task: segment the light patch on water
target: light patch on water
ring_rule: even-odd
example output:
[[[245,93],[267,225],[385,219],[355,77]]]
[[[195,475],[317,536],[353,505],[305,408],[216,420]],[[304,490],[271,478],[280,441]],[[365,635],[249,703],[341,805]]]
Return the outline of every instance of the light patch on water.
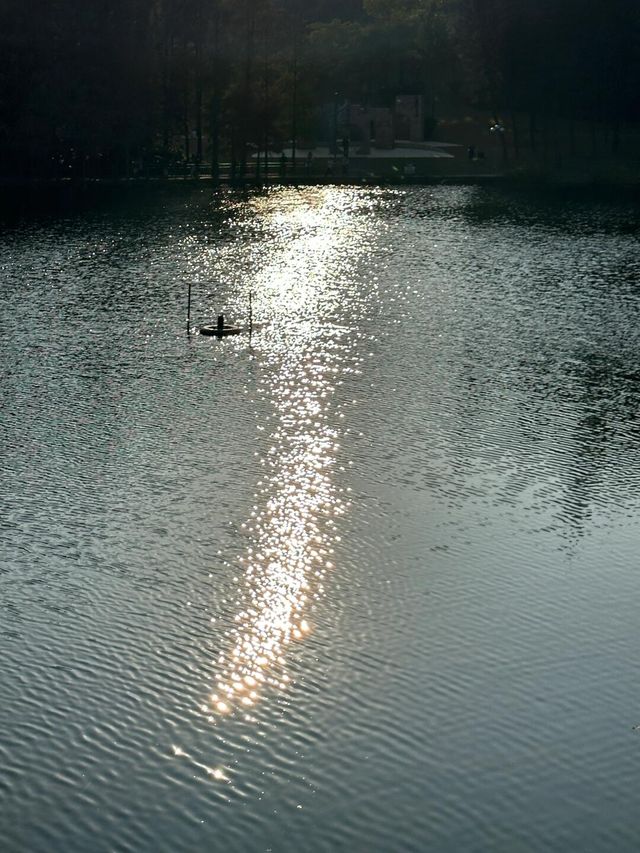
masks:
[[[287,649],[312,631],[309,603],[325,593],[325,578],[332,565],[335,518],[344,513],[346,504],[334,482],[333,472],[340,438],[328,415],[339,376],[348,368],[350,346],[337,343],[342,331],[331,322],[332,294],[338,280],[348,274],[340,248],[355,242],[353,208],[358,200],[328,187],[322,194],[309,194],[309,203],[268,210],[273,201],[267,197],[253,201],[262,222],[266,218],[273,233],[269,245],[269,262],[257,271],[255,289],[261,309],[277,323],[271,334],[262,338],[262,356],[269,368],[260,393],[270,401],[275,411],[269,449],[262,463],[268,472],[261,483],[256,505],[242,529],[250,536],[250,545],[238,561],[244,574],[236,580],[240,588],[238,609],[233,618],[231,648],[217,656],[220,667],[213,677],[218,689],[209,697],[217,717],[252,707],[268,689],[286,691],[292,682],[287,669]],[[323,313],[328,322],[318,329],[317,318]],[[274,364],[280,364],[273,381]],[[280,251],[274,253],[274,239]]]
[[[265,504],[257,504],[245,528],[253,543],[239,561],[244,567],[240,594],[241,606],[234,618],[233,647],[218,659],[222,666],[216,675],[217,691],[211,698],[217,713],[226,714],[239,705],[248,707],[254,704],[268,685],[282,691],[290,682],[285,655],[289,644],[301,639],[312,630],[306,614],[310,600],[322,592],[332,547],[333,519],[344,511],[344,502],[337,493],[331,477],[337,446],[335,430],[331,429],[322,416],[316,422],[318,396],[330,387],[321,364],[317,363],[307,368],[315,380],[299,390],[286,380],[279,393],[281,420],[274,434],[274,452],[265,462],[272,470],[260,493]]]

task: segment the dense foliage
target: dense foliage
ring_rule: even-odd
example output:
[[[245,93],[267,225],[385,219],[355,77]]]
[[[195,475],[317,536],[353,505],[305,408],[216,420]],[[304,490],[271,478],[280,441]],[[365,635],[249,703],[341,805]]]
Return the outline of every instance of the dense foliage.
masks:
[[[497,115],[526,117],[526,138],[535,148],[537,128],[552,119],[595,123],[609,127],[612,151],[618,146],[621,128],[640,119],[640,4],[635,0],[441,0],[85,0],[0,0],[0,175],[5,178],[107,177],[162,171],[172,159],[211,163],[214,174],[220,157],[231,158],[242,168],[249,152],[312,140],[321,125],[322,110],[339,98],[379,106],[389,105],[397,93],[422,94],[432,123],[445,108],[450,112],[476,106]]]

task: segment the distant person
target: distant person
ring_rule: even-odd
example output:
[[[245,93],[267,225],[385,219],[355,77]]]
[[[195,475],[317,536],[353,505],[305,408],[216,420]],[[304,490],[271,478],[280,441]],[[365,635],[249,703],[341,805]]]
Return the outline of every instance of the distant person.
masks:
[[[280,176],[284,178],[286,171],[286,155],[284,151],[283,151],[280,158]]]
[[[472,162],[475,158],[476,154],[476,150],[474,145],[470,145],[468,148],[468,159]]]

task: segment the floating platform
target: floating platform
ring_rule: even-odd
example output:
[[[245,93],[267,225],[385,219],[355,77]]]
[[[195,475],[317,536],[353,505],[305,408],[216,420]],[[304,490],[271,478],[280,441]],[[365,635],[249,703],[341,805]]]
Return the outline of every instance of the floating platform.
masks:
[[[200,335],[221,337],[240,334],[246,330],[243,327],[231,326],[221,326],[212,324],[210,325],[204,325],[199,328]]]

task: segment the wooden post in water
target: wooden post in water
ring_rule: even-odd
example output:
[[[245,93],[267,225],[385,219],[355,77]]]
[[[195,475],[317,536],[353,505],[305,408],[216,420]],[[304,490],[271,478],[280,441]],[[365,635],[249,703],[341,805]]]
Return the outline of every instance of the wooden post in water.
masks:
[[[187,318],[187,335],[190,335],[190,318],[191,296],[191,280],[188,283],[188,295]]]

